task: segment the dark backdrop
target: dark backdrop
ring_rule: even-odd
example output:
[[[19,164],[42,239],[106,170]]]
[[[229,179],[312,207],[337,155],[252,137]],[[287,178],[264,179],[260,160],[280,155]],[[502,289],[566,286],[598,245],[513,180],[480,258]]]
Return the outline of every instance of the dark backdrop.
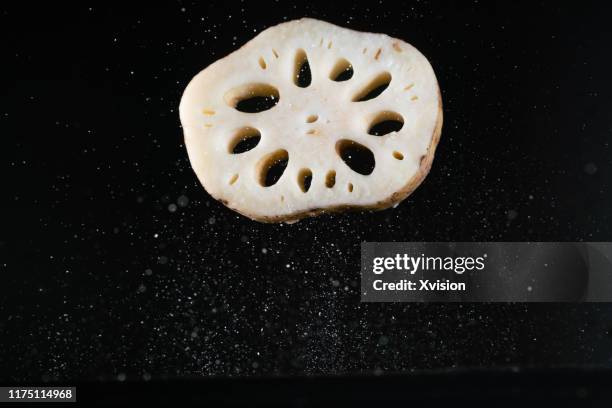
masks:
[[[146,379],[173,376],[368,373],[458,367],[612,365],[612,306],[605,304],[359,304],[359,250],[361,241],[612,241],[610,79],[608,6],[582,4],[574,10],[561,9],[557,2],[317,2],[206,1],[103,5],[3,7],[0,16],[2,39],[0,250],[0,378],[6,380]],[[432,171],[421,187],[397,208],[380,212],[327,215],[290,225],[262,225],[237,215],[212,199],[198,183],[186,157],[177,109],[182,90],[196,72],[232,51],[270,25],[306,15],[356,29],[381,32],[407,40],[428,56],[439,78],[444,103],[445,125]]]

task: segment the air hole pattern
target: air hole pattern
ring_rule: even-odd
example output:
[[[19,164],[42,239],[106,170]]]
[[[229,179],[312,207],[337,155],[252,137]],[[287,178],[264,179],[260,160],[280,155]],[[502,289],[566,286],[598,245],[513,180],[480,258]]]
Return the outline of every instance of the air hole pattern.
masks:
[[[265,156],[258,162],[257,169],[260,184],[264,187],[270,187],[277,183],[283,175],[288,164],[289,159],[289,155],[287,151],[283,149],[280,149]]]
[[[330,73],[330,79],[337,82],[343,82],[351,79],[354,73],[353,68],[351,64],[347,59],[341,58],[336,63],[332,69]]]
[[[398,113],[390,111],[385,111],[377,113],[372,121],[368,130],[368,134],[375,136],[383,136],[393,132],[397,132],[401,130],[404,124],[404,120],[402,116]]]
[[[250,113],[259,113],[273,108],[279,101],[280,97],[278,89],[272,85],[259,83],[247,84],[233,89],[227,92],[224,97],[226,104],[235,109],[241,112]]]
[[[388,87],[391,82],[392,78],[391,74],[387,72],[382,72],[373,78],[363,86],[359,92],[354,95],[353,100],[355,102],[362,102],[370,100],[375,98],[381,95]]]
[[[231,107],[243,113],[260,113],[274,108],[280,99],[279,91],[274,85],[262,83],[244,84],[225,93],[225,102]],[[375,155],[368,147],[349,138],[336,141],[335,152],[351,170],[362,175],[371,175],[376,165]],[[288,165],[289,157],[287,150],[280,149],[262,157],[257,164],[256,174],[260,185],[264,187],[270,187],[276,184],[283,176]],[[377,98],[388,88],[392,80],[391,74],[386,71],[381,71],[356,88],[357,92],[351,97],[351,102],[363,102]],[[367,134],[374,136],[381,136],[400,131],[404,125],[404,118],[399,113],[392,111],[384,111],[375,113],[369,123]],[[230,154],[240,155],[256,148],[262,137],[260,131],[252,127],[246,126],[238,130],[231,139],[228,148]],[[306,88],[312,84],[312,74],[307,53],[302,49],[297,49],[294,55],[293,70],[293,82],[297,87]],[[339,58],[330,69],[329,80],[337,82],[351,81],[355,73],[353,65],[345,58]],[[297,175],[297,186],[305,194],[310,190],[313,179],[312,169],[302,168]],[[336,186],[336,170],[328,170],[323,180],[326,188],[331,189]],[[305,118],[305,123],[313,125],[319,120],[319,115],[312,113]],[[268,64],[262,55],[256,62],[263,71],[268,68]],[[394,150],[390,155],[397,160],[404,160],[403,153]],[[314,136],[318,134],[317,127],[306,130],[307,135]],[[229,180],[230,185],[234,185],[240,176],[234,173]],[[354,184],[350,182],[346,184],[348,193],[354,192]],[[203,114],[209,116],[215,115],[215,110],[204,109]],[[374,56],[375,61],[381,57],[382,49],[376,49]],[[279,59],[279,53],[273,48],[271,52],[273,59]],[[411,83],[402,87],[405,90],[410,90],[415,84]],[[332,49],[333,42],[326,42],[327,49]],[[364,48],[362,53],[366,54],[368,48]],[[412,96],[410,100],[414,101],[416,97]],[[322,38],[320,46],[324,46]]]
[[[341,139],[336,144],[336,150],[338,154],[347,166],[352,170],[363,175],[368,175],[372,173],[375,167],[375,158],[373,152],[367,147],[359,143],[349,139]]]
[[[302,88],[306,88],[310,85],[312,80],[312,76],[308,59],[307,55],[303,49],[299,49],[296,53],[295,60],[295,66],[294,81],[296,85]]]
[[[301,169],[298,174],[298,184],[303,193],[307,193],[310,188],[312,181],[312,171],[309,169]]]
[[[257,129],[250,127],[245,127],[238,130],[231,141],[228,149],[231,154],[239,154],[244,153],[253,149],[257,146],[261,139],[261,134]]]
[[[327,172],[326,177],[325,184],[327,188],[332,188],[335,186],[336,182],[336,174],[335,170],[331,170]]]

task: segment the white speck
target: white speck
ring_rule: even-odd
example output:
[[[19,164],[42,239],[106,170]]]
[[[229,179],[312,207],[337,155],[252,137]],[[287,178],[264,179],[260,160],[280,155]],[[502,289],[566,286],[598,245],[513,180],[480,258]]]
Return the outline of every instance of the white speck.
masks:
[[[179,207],[187,207],[187,206],[189,203],[189,199],[187,196],[183,195],[182,195],[177,198],[177,203]]]
[[[584,172],[589,175],[594,175],[597,171],[597,167],[595,163],[591,162],[588,163],[584,165]]]

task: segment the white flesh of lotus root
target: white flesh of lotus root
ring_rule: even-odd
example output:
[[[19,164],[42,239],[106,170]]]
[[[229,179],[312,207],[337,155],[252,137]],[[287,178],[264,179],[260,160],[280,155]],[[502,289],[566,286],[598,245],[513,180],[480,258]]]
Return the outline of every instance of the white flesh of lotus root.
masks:
[[[180,103],[180,115],[190,161],[201,183],[212,196],[234,210],[257,221],[268,222],[288,222],[323,212],[354,208],[382,209],[395,205],[405,198],[418,186],[428,173],[439,138],[442,124],[441,97],[434,72],[426,58],[410,44],[383,34],[358,32],[313,19],[302,19],[277,25],[264,31],[234,53],[217,61],[195,76],[186,89]],[[369,148],[375,159],[375,166],[370,175],[359,174],[346,164],[340,154],[351,156],[349,140]],[[240,100],[271,94],[279,97],[276,105],[262,112],[248,113],[235,109]],[[400,130],[379,137],[369,134],[370,127],[380,121],[390,119],[404,122]],[[272,165],[288,156],[288,163],[279,180],[273,185],[265,186],[266,173]],[[308,87],[298,87],[296,78],[305,57],[308,61],[312,79]],[[239,141],[260,134],[259,143],[249,151],[233,155],[233,148]],[[389,86],[377,97],[363,101],[354,101],[375,88],[390,80]],[[334,76],[348,65],[353,69],[353,77],[344,81],[334,81]]]

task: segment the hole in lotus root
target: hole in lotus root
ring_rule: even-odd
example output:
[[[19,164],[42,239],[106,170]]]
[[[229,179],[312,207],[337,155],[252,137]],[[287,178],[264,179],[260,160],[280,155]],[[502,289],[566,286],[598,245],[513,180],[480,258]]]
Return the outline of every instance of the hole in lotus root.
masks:
[[[288,164],[289,157],[287,151],[283,149],[280,149],[267,155],[262,158],[257,165],[256,172],[259,176],[259,183],[265,187],[269,187],[277,183],[282,176]]]
[[[257,129],[249,127],[243,127],[237,131],[232,140],[229,146],[229,152],[233,154],[238,154],[246,152],[251,150],[257,146],[261,138],[261,134]]]
[[[244,85],[234,88],[226,93],[224,97],[225,102],[230,106],[242,112],[251,113],[256,113],[268,110],[275,106],[279,100],[279,94],[278,89],[270,85],[261,83],[253,83]]]
[[[310,188],[312,180],[312,172],[310,169],[304,168],[306,169],[301,169],[298,174],[298,184],[302,192],[307,192]]]
[[[329,170],[326,176],[325,183],[327,188],[333,188],[336,182],[336,172],[333,170]]]
[[[398,160],[403,160],[404,158],[403,154],[401,152],[395,151],[393,153],[393,157]]]
[[[347,139],[341,139],[336,144],[336,150],[338,154],[349,168],[358,173],[364,175],[368,175],[372,173],[375,167],[375,160],[373,152],[368,148],[354,141]]]
[[[294,81],[296,85],[302,88],[308,87],[310,84],[312,79],[311,72],[307,56],[304,50],[300,49],[296,53],[295,60]]]
[[[330,78],[334,81],[340,82],[349,80],[353,75],[354,71],[352,66],[350,62],[343,58],[338,60],[332,69],[330,74]]]
[[[372,80],[358,93],[353,97],[353,102],[360,102],[365,101],[376,98],[378,96],[388,87],[392,78],[388,72],[384,72],[379,74]]]
[[[377,114],[372,122],[368,131],[370,135],[378,136],[382,136],[392,132],[397,132],[403,127],[404,121],[403,117],[399,114],[395,112],[389,111],[384,111]]]

